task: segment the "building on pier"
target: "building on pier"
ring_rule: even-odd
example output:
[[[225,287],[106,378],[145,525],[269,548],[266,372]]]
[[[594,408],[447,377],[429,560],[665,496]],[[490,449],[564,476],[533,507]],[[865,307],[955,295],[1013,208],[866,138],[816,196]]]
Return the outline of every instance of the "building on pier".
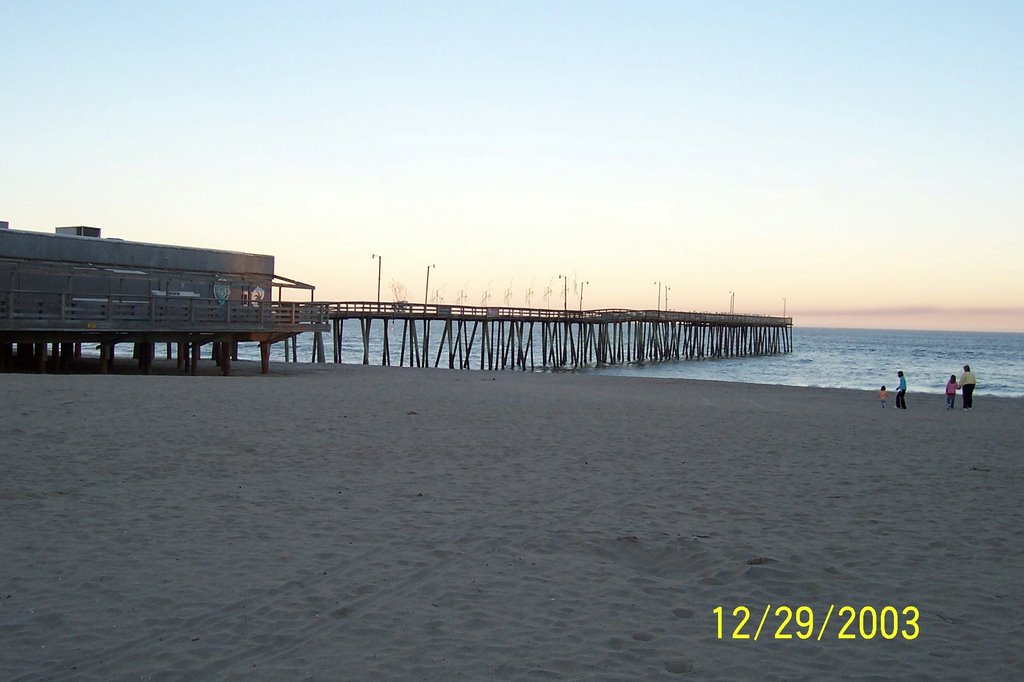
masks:
[[[57,228],[54,234],[14,230],[0,222],[0,367],[58,371],[80,361],[82,344],[95,345],[99,351],[98,371],[105,372],[113,366],[116,346],[130,343],[140,367],[148,372],[159,344],[166,344],[168,359],[176,355],[178,368],[196,373],[203,346],[211,345],[213,358],[226,374],[239,342],[250,341],[260,343],[263,372],[269,371],[269,345],[307,331],[329,330],[325,307],[313,301],[314,287],[274,273],[274,256],[136,242],[101,237],[100,228],[78,226]],[[282,301],[284,288],[309,291],[309,302]]]

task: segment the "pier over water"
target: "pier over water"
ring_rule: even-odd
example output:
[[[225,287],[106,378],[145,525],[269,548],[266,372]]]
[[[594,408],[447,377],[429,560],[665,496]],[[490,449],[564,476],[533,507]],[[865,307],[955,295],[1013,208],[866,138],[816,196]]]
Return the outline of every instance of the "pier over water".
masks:
[[[361,340],[362,363],[419,367],[477,368],[490,370],[580,367],[672,361],[690,359],[772,355],[792,352],[792,318],[755,315],[619,309],[583,310],[564,310],[511,307],[487,307],[397,302],[322,302],[331,321],[334,362],[342,363],[342,340],[345,320],[358,321]],[[314,340],[314,360],[324,361],[324,342],[319,333]],[[371,358],[371,333],[378,324],[382,342]],[[392,352],[398,350],[397,364]]]

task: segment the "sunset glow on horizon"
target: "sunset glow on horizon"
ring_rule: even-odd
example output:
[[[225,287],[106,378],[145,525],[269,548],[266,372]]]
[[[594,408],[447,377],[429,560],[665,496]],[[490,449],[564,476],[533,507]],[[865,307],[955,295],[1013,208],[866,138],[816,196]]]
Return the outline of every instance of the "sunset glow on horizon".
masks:
[[[272,254],[279,274],[316,285],[317,300],[375,300],[379,265],[382,299],[422,301],[431,263],[429,301],[475,305],[655,309],[727,312],[792,316],[797,326],[1024,332],[1024,163],[1024,61],[1018,44],[1024,9],[1019,3],[593,3],[435,4],[417,9],[381,4],[318,2],[286,7],[269,4],[188,2],[171,5],[9,3],[0,8],[0,65],[6,98],[0,110],[0,217],[14,229],[50,232],[59,225],[101,226],[104,237]]]

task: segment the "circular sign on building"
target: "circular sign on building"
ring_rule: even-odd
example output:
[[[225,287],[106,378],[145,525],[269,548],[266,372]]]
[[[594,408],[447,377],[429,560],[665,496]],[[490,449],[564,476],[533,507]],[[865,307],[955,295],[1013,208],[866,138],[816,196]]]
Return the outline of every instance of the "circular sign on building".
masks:
[[[214,296],[218,303],[218,304],[222,305],[227,301],[230,296],[230,284],[221,282],[214,283],[213,290]]]

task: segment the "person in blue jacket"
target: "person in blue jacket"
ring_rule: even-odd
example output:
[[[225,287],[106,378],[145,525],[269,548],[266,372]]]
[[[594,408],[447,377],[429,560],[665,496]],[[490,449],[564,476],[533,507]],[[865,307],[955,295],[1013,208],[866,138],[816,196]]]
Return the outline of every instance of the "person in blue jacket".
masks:
[[[899,379],[899,383],[896,394],[896,409],[907,409],[906,405],[905,396],[907,389],[907,382],[903,372],[898,370],[897,375]]]

